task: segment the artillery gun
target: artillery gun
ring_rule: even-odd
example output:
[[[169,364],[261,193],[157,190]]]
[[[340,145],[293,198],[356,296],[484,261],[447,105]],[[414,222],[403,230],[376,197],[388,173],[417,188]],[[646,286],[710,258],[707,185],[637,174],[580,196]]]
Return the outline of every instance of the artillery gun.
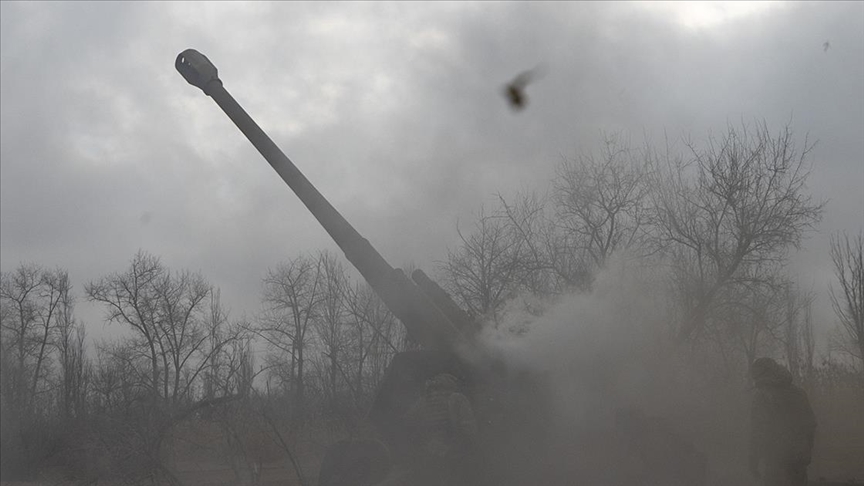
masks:
[[[212,98],[243,133],[306,206],[384,303],[405,326],[410,336],[423,349],[398,353],[388,368],[369,415],[396,464],[409,460],[412,446],[399,419],[418,394],[426,380],[440,373],[449,373],[461,379],[467,395],[471,401],[479,424],[481,456],[474,459],[478,464],[478,482],[493,484],[534,484],[530,479],[536,469],[548,469],[549,465],[525,460],[529,457],[542,457],[538,453],[545,428],[536,419],[543,416],[536,382],[510,373],[503,361],[495,359],[475,341],[476,322],[421,270],[415,270],[409,280],[401,269],[394,269],[366,239],[362,237],[320,193],[224,88],[216,68],[207,57],[191,48],[177,55],[175,67],[186,80]]]

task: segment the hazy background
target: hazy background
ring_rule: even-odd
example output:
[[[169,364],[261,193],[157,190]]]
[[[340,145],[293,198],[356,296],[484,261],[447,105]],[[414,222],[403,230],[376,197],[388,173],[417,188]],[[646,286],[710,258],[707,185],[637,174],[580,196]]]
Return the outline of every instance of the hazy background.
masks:
[[[268,267],[301,253],[336,246],[297,199],[215,104],[178,74],[172,65],[178,52],[191,47],[210,57],[227,89],[344,216],[395,266],[413,263],[430,271],[458,241],[455,224],[469,222],[482,204],[522,189],[545,189],[560,160],[598,148],[602,132],[626,131],[637,145],[645,136],[656,142],[690,133],[698,140],[731,124],[764,119],[773,132],[789,121],[801,142],[805,133],[817,141],[809,187],[816,200],[829,199],[821,225],[792,259],[804,285],[817,291],[813,320],[820,327],[834,322],[825,290],[832,277],[827,241],[832,230],[860,231],[864,218],[864,3],[640,3],[358,3],[5,2],[0,3],[0,265],[5,273],[24,261],[67,269],[80,297],[85,283],[126,268],[138,248],[158,256],[169,268],[199,271],[222,291],[222,300],[236,317],[258,311],[261,279]],[[500,90],[511,77],[541,63],[548,75],[529,86],[527,110],[510,111]],[[79,301],[75,313],[89,325],[90,337],[108,336],[99,306]]]

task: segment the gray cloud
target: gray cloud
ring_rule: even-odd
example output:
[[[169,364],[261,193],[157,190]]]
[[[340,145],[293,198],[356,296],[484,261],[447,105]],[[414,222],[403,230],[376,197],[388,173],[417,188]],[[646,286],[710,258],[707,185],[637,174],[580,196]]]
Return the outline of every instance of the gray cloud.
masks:
[[[66,267],[78,285],[125,267],[137,248],[159,255],[171,268],[199,270],[223,290],[223,299],[238,313],[255,311],[260,279],[267,267],[301,252],[336,246],[213,102],[187,83],[172,69],[175,55],[189,46],[202,51],[217,65],[227,88],[331,202],[396,266],[412,261],[428,268],[456,242],[455,221],[465,221],[494,195],[529,188],[544,189],[560,158],[595,148],[601,131],[627,130],[635,140],[691,133],[697,139],[730,123],[764,118],[774,128],[790,120],[796,132],[818,140],[811,186],[815,198],[831,198],[823,223],[795,262],[804,273],[829,276],[826,235],[837,229],[860,230],[864,205],[864,6],[858,3],[792,3],[743,16],[714,27],[682,28],[670,13],[636,4],[570,3],[128,3],[1,3],[2,81],[2,148],[0,152],[0,237],[4,272],[25,260]],[[549,74],[528,87],[529,107],[517,115],[508,109],[500,89],[514,74],[543,62]],[[96,322],[98,312],[81,303],[79,312]]]

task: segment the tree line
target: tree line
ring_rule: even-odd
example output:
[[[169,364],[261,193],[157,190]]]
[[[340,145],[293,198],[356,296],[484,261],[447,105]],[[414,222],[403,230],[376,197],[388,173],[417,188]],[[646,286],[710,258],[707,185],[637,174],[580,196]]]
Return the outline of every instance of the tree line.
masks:
[[[684,139],[684,150],[676,153],[668,142],[661,152],[649,144],[635,149],[622,135],[605,136],[600,150],[560,161],[554,178],[545,192],[529,192],[510,197],[500,195],[492,208],[482,208],[470,231],[458,230],[460,244],[449,252],[438,273],[443,285],[460,304],[493,325],[505,321],[513,299],[526,294],[525,305],[530,306],[538,295],[547,301],[590,290],[593,281],[615,254],[652,269],[658,285],[664,289],[665,309],[676,341],[719,354],[731,368],[751,362],[758,355],[781,354],[796,371],[815,362],[815,347],[811,309],[815,290],[803,288],[788,271],[790,255],[819,224],[826,203],[813,200],[806,187],[813,145],[805,139],[799,147],[788,125],[775,134],[762,122],[753,126],[730,126],[719,136],[710,136],[701,144]],[[829,291],[839,322],[831,340],[832,349],[861,364],[864,357],[862,323],[862,233],[838,233],[831,235],[830,253],[836,278]]]
[[[106,322],[132,332],[122,338],[97,343],[95,349],[87,350],[84,324],[74,318],[74,296],[67,271],[60,269],[47,269],[35,264],[23,264],[11,272],[1,274],[2,324],[3,474],[33,471],[36,465],[28,462],[43,459],[47,449],[58,447],[50,431],[64,424],[88,424],[92,418],[115,419],[114,428],[136,427],[113,439],[125,447],[137,441],[128,452],[161,481],[175,482],[165,465],[164,451],[173,425],[214,403],[248,398],[259,375],[257,392],[284,402],[288,423],[297,427],[311,415],[332,417],[350,425],[362,419],[360,412],[367,409],[391,356],[412,346],[401,326],[367,285],[351,281],[338,259],[328,252],[300,256],[271,268],[263,278],[262,311],[254,320],[231,320],[220,302],[220,291],[198,273],[171,271],[155,256],[139,250],[125,270],[85,284],[85,298],[103,305]],[[263,360],[256,360],[256,347],[262,348]],[[115,447],[103,451],[106,455],[123,449]]]
[[[244,464],[233,464],[239,483],[254,483],[254,462],[242,432],[252,427],[273,439],[291,458],[301,485],[309,480],[297,458],[297,432],[311,421],[348,432],[359,429],[392,356],[416,344],[366,283],[351,280],[340,259],[327,251],[296,257],[272,266],[262,278],[262,311],[252,318],[232,319],[220,302],[220,291],[198,273],[168,269],[156,256],[139,250],[126,269],[84,284],[82,297],[103,307],[106,322],[129,332],[122,338],[87,347],[85,325],[74,315],[75,296],[67,271],[26,263],[0,275],[2,442],[2,479],[29,477],[52,460],[64,460],[64,467],[142,477],[155,484],[180,484],[171,466],[172,431],[187,418],[216,415],[230,450],[243,452]],[[481,209],[469,229],[458,228],[459,242],[436,267],[436,280],[484,327],[501,327],[514,305],[537,317],[555,301],[590,291],[597,275],[619,254],[655,269],[657,285],[664,289],[669,338],[723,365],[725,372],[739,375],[757,355],[782,356],[796,376],[814,374],[817,365],[812,312],[813,291],[801,288],[786,271],[789,255],[819,223],[825,204],[812,199],[806,189],[813,145],[805,139],[800,147],[788,125],[774,134],[763,124],[728,128],[700,143],[685,139],[680,154],[670,146],[634,148],[623,136],[605,136],[598,151],[562,160],[546,191],[498,197],[495,206]],[[838,321],[831,345],[864,366],[864,236],[832,234],[829,251],[836,275],[829,292]],[[110,467],[94,465],[93,454],[109,457]],[[226,406],[235,406],[232,416],[219,415]]]

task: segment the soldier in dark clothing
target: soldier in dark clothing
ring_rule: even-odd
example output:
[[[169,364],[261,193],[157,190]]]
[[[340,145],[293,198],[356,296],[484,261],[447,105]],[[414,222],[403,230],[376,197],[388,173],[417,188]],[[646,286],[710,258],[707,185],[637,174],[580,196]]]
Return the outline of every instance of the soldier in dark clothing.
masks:
[[[477,433],[477,426],[470,402],[464,394],[458,392],[457,379],[452,375],[446,373],[437,375],[426,382],[424,394],[416,401],[406,413],[405,420],[411,431],[417,450],[413,477],[417,478],[417,483],[431,485],[456,485],[469,483],[470,459]]]
[[[807,467],[810,463],[816,425],[815,417],[806,394],[802,389],[792,384],[792,377],[787,369],[769,358],[759,358],[751,365],[751,372],[756,388],[752,404],[751,419],[750,467],[755,476],[762,478],[764,486],[807,486]]]

